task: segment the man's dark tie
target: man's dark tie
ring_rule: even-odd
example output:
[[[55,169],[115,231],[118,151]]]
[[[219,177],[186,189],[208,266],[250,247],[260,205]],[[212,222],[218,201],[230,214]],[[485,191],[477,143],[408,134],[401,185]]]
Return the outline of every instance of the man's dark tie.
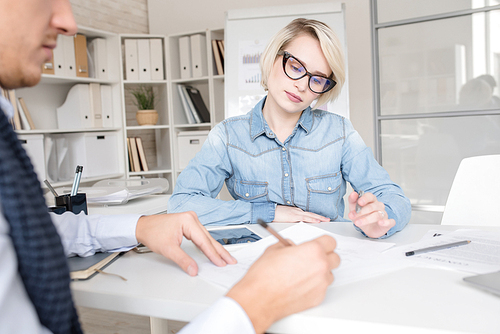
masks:
[[[1,108],[0,110],[0,202],[2,206],[2,212],[10,227],[10,233],[17,256],[19,272],[30,299],[34,305],[41,323],[55,334],[64,333],[82,333],[71,295],[69,271],[60,238],[55,227],[50,219],[41,188],[31,163]]]

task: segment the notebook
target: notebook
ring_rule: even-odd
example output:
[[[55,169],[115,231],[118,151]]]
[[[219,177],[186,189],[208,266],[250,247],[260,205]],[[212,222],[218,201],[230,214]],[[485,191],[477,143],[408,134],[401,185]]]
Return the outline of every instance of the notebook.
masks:
[[[500,271],[496,272],[466,277],[462,279],[467,282],[477,287],[498,295],[500,296]]]
[[[70,271],[70,276],[72,280],[83,280],[90,279],[98,273],[95,269],[103,269],[109,265],[121,255],[125,253],[115,252],[114,253],[108,252],[100,252],[88,257],[72,257],[68,258],[68,264]]]

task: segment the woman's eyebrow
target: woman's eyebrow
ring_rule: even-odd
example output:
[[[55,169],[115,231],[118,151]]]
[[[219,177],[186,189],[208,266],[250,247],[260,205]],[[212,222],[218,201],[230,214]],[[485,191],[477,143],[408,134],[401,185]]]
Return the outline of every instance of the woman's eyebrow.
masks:
[[[328,78],[329,76],[324,73],[320,71],[314,71],[309,73],[312,73],[310,74],[322,76]],[[295,56],[290,53],[291,57],[292,57],[299,61],[306,69],[307,71],[307,64],[302,60]]]

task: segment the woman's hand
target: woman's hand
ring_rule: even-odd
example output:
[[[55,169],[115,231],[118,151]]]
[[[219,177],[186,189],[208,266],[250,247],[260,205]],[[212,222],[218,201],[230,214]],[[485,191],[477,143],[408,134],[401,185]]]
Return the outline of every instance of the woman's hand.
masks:
[[[300,208],[291,206],[277,205],[275,212],[275,217],[273,222],[301,222],[312,223],[329,222],[330,220],[329,218],[313,213],[304,211]]]
[[[350,211],[348,216],[353,222],[359,228],[368,236],[372,238],[378,238],[386,234],[396,223],[394,219],[389,219],[386,211],[385,210],[385,203],[379,202],[376,196],[370,193],[364,193],[362,197],[359,197],[357,192],[352,192],[348,198]],[[358,203],[361,208],[358,213],[356,211],[356,203]]]

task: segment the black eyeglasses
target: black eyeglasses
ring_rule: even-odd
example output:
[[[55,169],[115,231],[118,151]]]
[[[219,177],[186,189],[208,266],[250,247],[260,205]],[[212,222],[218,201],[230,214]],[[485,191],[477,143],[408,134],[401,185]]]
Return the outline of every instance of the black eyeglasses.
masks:
[[[308,86],[311,91],[318,94],[322,94],[327,92],[336,86],[336,82],[332,79],[318,75],[314,75],[307,71],[304,65],[292,55],[286,51],[281,51],[277,54],[283,56],[283,69],[285,73],[290,79],[294,80],[298,80],[306,76],[309,76]]]

